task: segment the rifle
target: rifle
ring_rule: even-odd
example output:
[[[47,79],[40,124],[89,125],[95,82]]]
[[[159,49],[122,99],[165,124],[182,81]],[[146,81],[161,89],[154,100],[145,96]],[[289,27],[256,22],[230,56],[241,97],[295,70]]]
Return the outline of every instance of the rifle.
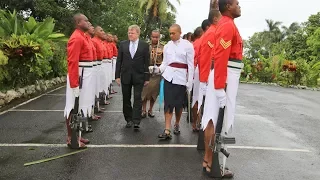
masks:
[[[226,161],[230,154],[227,150],[227,148],[226,144],[235,144],[236,142],[234,137],[226,137],[222,132],[224,125],[224,119],[225,107],[219,109],[218,119],[217,122],[215,132],[215,136],[213,139],[212,135],[209,144],[209,146],[213,152],[212,161],[211,171],[209,174],[210,177],[217,178],[223,178],[226,166]],[[212,139],[214,142],[214,144],[212,144]],[[221,165],[222,167],[222,173],[221,170]]]
[[[80,96],[75,98],[74,110],[73,108],[70,115],[71,117],[70,122],[69,126],[70,125],[72,133],[71,136],[71,148],[74,149],[79,149],[81,144],[80,141],[83,129],[82,124],[82,123],[87,121],[87,118],[84,118],[84,114],[82,110],[80,112],[79,107],[79,100]],[[82,89],[83,81],[83,76],[84,68],[82,68],[82,72],[80,77],[79,75],[79,87],[80,91]]]

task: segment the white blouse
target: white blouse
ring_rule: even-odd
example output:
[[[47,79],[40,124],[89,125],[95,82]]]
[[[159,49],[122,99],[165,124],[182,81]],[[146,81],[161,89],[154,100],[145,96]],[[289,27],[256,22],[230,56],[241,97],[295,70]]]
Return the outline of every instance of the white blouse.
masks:
[[[169,41],[164,47],[163,53],[164,59],[163,57],[163,62],[160,67],[160,70],[162,73],[163,78],[170,82],[172,81],[173,84],[177,84],[186,86],[188,82],[192,85],[193,78],[194,72],[194,49],[192,43],[186,40],[180,38],[178,41],[172,42],[174,41]],[[188,65],[188,69],[178,68],[172,67],[168,65],[172,63],[179,63],[186,64]]]

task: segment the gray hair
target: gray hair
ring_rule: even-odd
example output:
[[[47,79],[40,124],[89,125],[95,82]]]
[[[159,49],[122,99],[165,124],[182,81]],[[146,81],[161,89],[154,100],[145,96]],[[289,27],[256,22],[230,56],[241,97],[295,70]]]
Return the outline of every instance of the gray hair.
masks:
[[[140,34],[140,27],[137,25],[133,25],[129,26],[128,30],[136,30],[137,33]]]
[[[160,30],[156,29],[151,32],[153,33],[159,33],[160,35]]]

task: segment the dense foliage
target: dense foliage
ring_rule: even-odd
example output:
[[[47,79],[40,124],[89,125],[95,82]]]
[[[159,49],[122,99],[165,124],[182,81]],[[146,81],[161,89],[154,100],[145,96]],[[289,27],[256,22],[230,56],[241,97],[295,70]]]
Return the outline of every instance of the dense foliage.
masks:
[[[257,32],[245,42],[245,68],[242,74],[243,79],[266,82],[277,82],[286,85],[295,85],[320,86],[320,12],[309,17],[308,21],[300,24],[296,23],[292,23],[289,27],[281,26],[281,22],[270,20],[266,20],[268,29],[262,32]]]
[[[137,1],[125,0],[26,0],[22,1],[18,0],[5,0],[0,2],[0,89],[5,89],[24,86],[28,84],[32,84],[37,80],[61,76],[66,74],[66,39],[70,36],[74,29],[72,22],[72,16],[76,13],[81,13],[85,14],[94,26],[99,25],[107,32],[117,35],[120,41],[127,38],[127,27],[133,24],[137,24],[141,27],[142,31],[141,37],[146,39],[152,30],[161,28],[161,32],[165,37],[162,41],[169,41],[168,27],[175,22],[175,8],[169,1],[149,0],[141,0]],[[151,9],[158,14],[150,14],[145,12],[151,12]]]
[[[26,0],[22,1],[18,0],[5,0],[0,2],[0,9],[6,9],[11,11],[16,10],[20,14],[27,17],[31,16],[40,21],[48,17],[51,17],[55,19],[55,30],[68,36],[73,32],[72,19],[73,14],[80,12],[86,15],[94,26],[99,25],[107,32],[117,35],[120,40],[127,39],[127,28],[129,25],[136,24],[142,27],[142,37],[146,37],[152,29],[161,27],[158,25],[154,25],[158,22],[156,18],[151,18],[146,13],[151,7],[155,11],[159,12],[156,17],[166,18],[166,23],[163,23],[162,28],[163,29],[162,33],[166,35],[166,40],[170,40],[166,30],[171,24],[175,22],[175,18],[174,13],[170,13],[170,11],[175,9],[173,5],[167,0],[134,0],[136,1],[128,0]],[[157,5],[152,7],[140,5],[145,3],[150,4],[159,4],[160,6]]]
[[[61,51],[59,47],[56,51],[57,42],[63,43],[59,46],[65,47],[66,37],[60,33],[54,33],[54,20],[51,18],[47,18],[40,22],[36,21],[33,17],[29,17],[27,21],[23,20],[14,10],[12,13],[1,10],[0,13],[1,20],[0,21],[0,87],[5,88],[19,87],[33,83],[37,80],[44,79],[57,76],[58,75],[64,74],[65,66],[63,65],[65,62],[65,48]],[[59,71],[54,71],[53,67],[59,67]]]

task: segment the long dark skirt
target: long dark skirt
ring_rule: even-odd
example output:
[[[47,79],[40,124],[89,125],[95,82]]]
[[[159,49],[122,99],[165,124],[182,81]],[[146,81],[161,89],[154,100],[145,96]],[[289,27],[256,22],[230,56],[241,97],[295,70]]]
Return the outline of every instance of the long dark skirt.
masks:
[[[186,99],[186,86],[181,85],[173,84],[164,79],[164,112],[168,112],[173,113],[173,109],[175,108],[175,111],[176,113],[180,111],[187,106]]]

